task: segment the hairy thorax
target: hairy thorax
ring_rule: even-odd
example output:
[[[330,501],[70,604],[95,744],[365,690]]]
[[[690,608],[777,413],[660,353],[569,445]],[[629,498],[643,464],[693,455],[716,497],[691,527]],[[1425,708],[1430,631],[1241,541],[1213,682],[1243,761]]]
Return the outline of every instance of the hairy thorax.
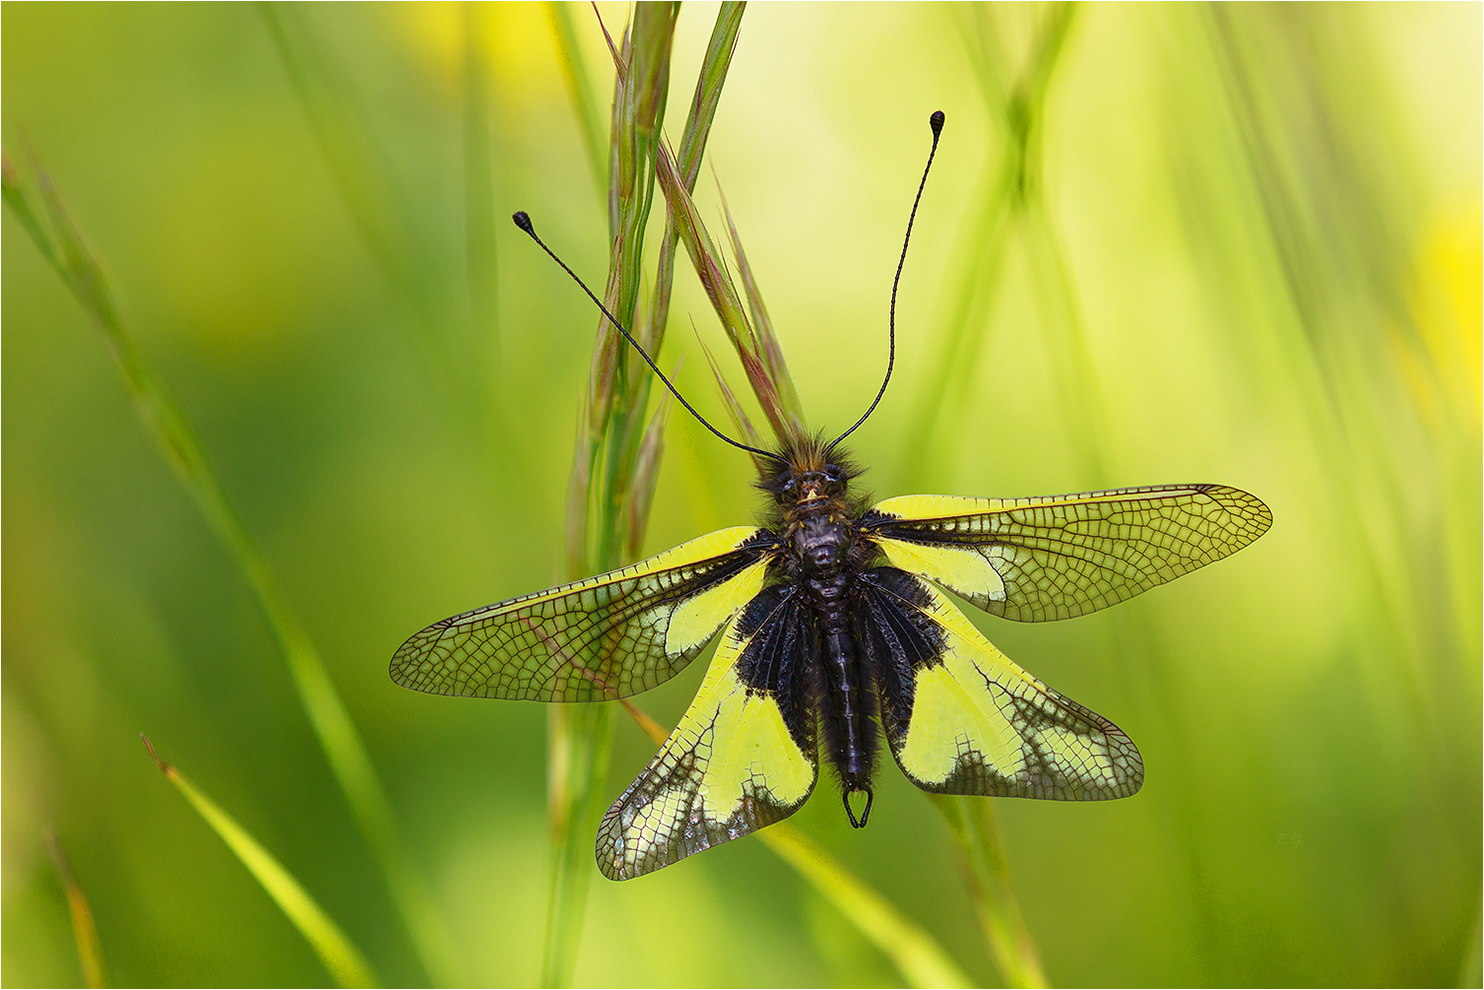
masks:
[[[781,452],[787,462],[762,480],[762,487],[774,496],[774,528],[784,549],[780,563],[788,577],[800,582],[818,608],[827,613],[836,612],[849,592],[853,577],[878,554],[874,546],[864,538],[857,523],[861,514],[860,500],[849,492],[850,480],[858,473],[844,456],[832,456],[815,441],[806,441]]]

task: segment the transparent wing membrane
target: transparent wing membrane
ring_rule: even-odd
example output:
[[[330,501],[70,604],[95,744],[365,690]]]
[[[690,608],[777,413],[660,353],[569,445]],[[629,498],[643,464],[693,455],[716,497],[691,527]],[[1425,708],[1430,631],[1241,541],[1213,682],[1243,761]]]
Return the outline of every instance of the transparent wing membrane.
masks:
[[[1009,499],[913,496],[893,498],[876,505],[861,524],[894,566],[931,579],[994,614],[1022,622],[1070,618],[1111,606],[1237,551],[1261,536],[1271,525],[1271,512],[1258,498],[1237,489],[1212,484],[1121,489],[1083,494]]]
[[[626,697],[659,685],[685,667],[715,635],[716,631],[760,590],[773,538],[757,528],[739,527],[713,533],[627,567],[592,578],[460,614],[431,625],[409,638],[397,651],[389,667],[393,681],[405,687],[434,694],[557,702],[594,701]]]

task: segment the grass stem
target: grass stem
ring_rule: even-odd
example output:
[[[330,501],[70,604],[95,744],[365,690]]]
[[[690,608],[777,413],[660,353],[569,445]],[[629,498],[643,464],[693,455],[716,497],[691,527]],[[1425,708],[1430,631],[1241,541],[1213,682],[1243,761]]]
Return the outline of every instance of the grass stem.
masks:
[[[568,561],[573,577],[612,569],[641,544],[650,501],[642,489],[651,489],[660,451],[645,420],[650,379],[615,328],[600,320],[568,493]],[[642,341],[654,346],[653,329],[638,322],[644,236],[652,200],[653,170],[649,163],[666,101],[676,4],[640,4],[616,54],[609,166],[610,263],[604,305]],[[602,811],[612,735],[612,705],[554,706],[548,714],[548,807],[553,857],[541,970],[543,986],[569,986],[575,970],[588,889],[595,872],[591,839]],[[585,103],[580,85],[572,86],[580,116]],[[576,64],[576,47],[568,37],[564,43]],[[558,8],[556,22],[560,30],[565,8]]]

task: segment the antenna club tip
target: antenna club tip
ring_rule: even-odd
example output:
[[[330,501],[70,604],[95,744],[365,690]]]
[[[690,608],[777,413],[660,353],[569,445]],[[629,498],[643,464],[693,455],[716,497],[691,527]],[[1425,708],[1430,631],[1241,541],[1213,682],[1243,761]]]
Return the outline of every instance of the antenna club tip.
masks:
[[[938,109],[932,113],[929,119],[930,126],[935,137],[940,134],[946,119],[944,112]]]
[[[524,211],[517,211],[511,216],[515,225],[527,234],[534,235],[534,228],[531,220],[528,214]]]

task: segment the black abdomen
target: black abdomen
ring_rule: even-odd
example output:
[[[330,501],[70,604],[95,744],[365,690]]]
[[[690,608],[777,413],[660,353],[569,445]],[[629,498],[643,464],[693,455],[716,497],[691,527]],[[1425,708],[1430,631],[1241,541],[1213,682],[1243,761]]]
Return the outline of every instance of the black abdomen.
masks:
[[[879,746],[875,717],[876,702],[875,691],[846,618],[845,602],[850,577],[841,575],[831,582],[809,582],[821,628],[819,662],[815,672],[816,688],[825,755],[840,776],[847,813],[853,825],[859,827],[865,826],[872,798],[870,782]],[[854,793],[866,794],[864,809],[858,816],[849,802]]]

